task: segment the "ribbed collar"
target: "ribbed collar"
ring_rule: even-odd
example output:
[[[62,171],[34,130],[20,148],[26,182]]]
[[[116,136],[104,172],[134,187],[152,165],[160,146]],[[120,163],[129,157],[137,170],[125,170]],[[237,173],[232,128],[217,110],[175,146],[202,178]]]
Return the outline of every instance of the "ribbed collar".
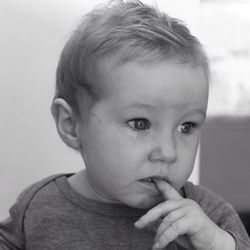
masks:
[[[66,176],[61,176],[55,180],[56,184],[63,195],[72,203],[83,209],[89,210],[89,211],[100,214],[108,216],[127,217],[136,217],[141,216],[147,212],[147,210],[134,208],[124,205],[120,204],[116,204],[104,203],[88,199],[84,197],[75,191],[70,185],[67,179],[70,175],[64,175]]]
[[[149,209],[139,209],[130,207],[125,205],[119,204],[104,203],[93,200],[88,199],[84,197],[75,191],[70,185],[67,179],[68,177],[72,175],[73,174],[66,174],[68,175],[59,176],[55,181],[56,184],[59,189],[64,196],[68,200],[75,205],[83,209],[85,209],[98,214],[115,217],[113,216],[120,217],[139,217],[145,214],[148,210]],[[183,189],[185,197],[187,197],[190,195],[188,193],[191,191],[189,186],[193,184],[187,183],[184,187]]]

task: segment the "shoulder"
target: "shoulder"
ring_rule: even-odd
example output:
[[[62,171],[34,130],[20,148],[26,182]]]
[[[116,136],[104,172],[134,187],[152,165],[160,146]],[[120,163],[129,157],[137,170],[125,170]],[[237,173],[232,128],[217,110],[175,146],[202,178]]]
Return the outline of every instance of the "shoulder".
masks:
[[[63,176],[67,176],[67,174],[57,174],[45,178],[37,182],[30,185],[22,191],[20,195],[18,196],[17,201],[19,204],[26,203],[26,202],[31,200],[35,194],[45,187],[56,180],[58,178]]]
[[[216,201],[223,202],[224,200],[223,198],[214,192],[210,189],[201,185],[196,185],[190,182],[187,182],[183,187],[186,198],[194,199],[198,202],[203,200],[204,199],[216,199]]]
[[[42,192],[52,185],[52,184],[56,179],[61,177],[63,176],[67,176],[67,174],[59,174],[51,176],[50,176],[43,179],[29,186],[21,192],[21,193],[18,197],[16,202],[14,206],[16,211],[18,212],[20,221],[22,223],[26,210],[27,210],[31,203],[37,195],[41,192]]]
[[[194,185],[193,183],[189,182],[184,186],[184,192],[186,197],[195,201],[199,204],[208,215],[211,215],[215,213],[220,213],[233,212],[234,214],[234,210],[231,204],[228,203],[225,199],[214,192],[208,188],[201,185]]]

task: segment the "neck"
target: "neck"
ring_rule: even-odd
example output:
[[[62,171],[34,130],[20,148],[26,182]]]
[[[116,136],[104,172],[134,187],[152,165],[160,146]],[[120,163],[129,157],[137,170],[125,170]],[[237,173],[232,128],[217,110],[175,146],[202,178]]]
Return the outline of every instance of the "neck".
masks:
[[[119,203],[117,202],[106,198],[101,195],[91,184],[92,182],[87,170],[85,169],[79,172],[68,178],[69,183],[74,190],[85,198],[97,201],[107,203]]]

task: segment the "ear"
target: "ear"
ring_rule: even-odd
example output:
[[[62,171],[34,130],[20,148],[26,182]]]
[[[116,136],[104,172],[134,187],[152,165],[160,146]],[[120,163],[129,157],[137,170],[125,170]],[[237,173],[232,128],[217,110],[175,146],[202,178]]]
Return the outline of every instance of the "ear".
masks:
[[[58,98],[53,101],[51,108],[51,111],[53,116],[55,120],[58,133],[65,144],[74,149],[79,149],[81,145],[80,143],[78,127],[78,121],[75,116],[73,111],[69,104],[63,99],[62,98]]]

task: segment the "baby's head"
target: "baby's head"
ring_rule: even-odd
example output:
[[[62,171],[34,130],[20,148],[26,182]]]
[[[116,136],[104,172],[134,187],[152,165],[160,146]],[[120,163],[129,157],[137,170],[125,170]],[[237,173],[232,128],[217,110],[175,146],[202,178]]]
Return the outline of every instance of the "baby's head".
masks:
[[[205,118],[207,104],[209,69],[206,55],[199,42],[179,20],[170,17],[154,8],[148,6],[136,1],[113,1],[108,5],[94,10],[85,17],[66,45],[62,53],[57,70],[56,94],[53,102],[52,109],[60,136],[67,145],[80,151],[84,159],[86,167],[84,186],[84,196],[106,202],[122,203],[139,208],[148,208],[160,201],[161,197],[151,180],[155,177],[162,178],[170,183],[179,191],[191,174],[199,140],[200,128]]]
[[[181,21],[170,17],[154,8],[142,4],[138,1],[127,1],[112,1],[109,5],[98,8],[86,15],[65,46],[60,59],[57,71],[56,92],[55,98],[64,98],[72,108],[76,115],[80,115],[81,110],[88,109],[93,104],[101,98],[102,82],[97,82],[96,79],[99,71],[98,67],[104,59],[108,60],[116,66],[131,62],[136,62],[142,64],[148,64],[161,61],[172,60],[178,63],[182,64],[186,63],[202,67],[208,76],[209,72],[207,58],[199,42],[188,30]]]

